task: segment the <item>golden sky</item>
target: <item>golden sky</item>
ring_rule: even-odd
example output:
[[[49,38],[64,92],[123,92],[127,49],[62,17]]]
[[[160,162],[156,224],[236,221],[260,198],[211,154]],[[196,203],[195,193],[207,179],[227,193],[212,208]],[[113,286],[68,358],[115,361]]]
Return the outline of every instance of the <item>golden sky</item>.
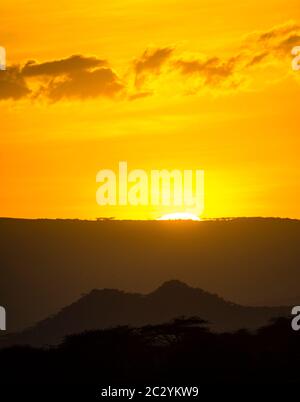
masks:
[[[205,217],[244,216],[275,216],[300,218],[299,106],[300,102],[300,72],[291,69],[291,49],[300,44],[300,15],[299,0],[278,0],[231,2],[223,0],[123,0],[97,1],[69,0],[53,1],[48,4],[37,0],[12,0],[1,5],[0,44],[7,50],[7,71],[0,71],[0,164],[1,174],[0,215],[13,217],[90,218],[101,216],[146,219],[156,218],[168,211],[151,207],[100,207],[96,202],[96,172],[103,168],[117,169],[118,160],[128,161],[129,168],[154,169],[205,169]]]

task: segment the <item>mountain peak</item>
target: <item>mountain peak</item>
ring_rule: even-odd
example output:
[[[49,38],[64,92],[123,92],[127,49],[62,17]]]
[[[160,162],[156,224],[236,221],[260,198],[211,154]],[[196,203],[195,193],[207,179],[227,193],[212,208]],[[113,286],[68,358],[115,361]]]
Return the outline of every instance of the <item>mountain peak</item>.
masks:
[[[191,289],[191,287],[185,283],[179,280],[173,279],[174,280],[169,280],[163,283],[157,290],[158,291],[167,291],[174,290],[174,291]]]

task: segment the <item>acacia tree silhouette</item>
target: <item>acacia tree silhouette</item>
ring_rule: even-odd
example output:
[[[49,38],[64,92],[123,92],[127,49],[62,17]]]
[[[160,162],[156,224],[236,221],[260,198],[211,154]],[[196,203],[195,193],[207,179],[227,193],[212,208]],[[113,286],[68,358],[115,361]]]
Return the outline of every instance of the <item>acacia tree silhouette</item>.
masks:
[[[196,317],[186,318],[182,317],[166,324],[132,328],[125,326],[104,330],[91,331],[68,336],[60,346],[41,349],[24,346],[17,346],[0,351],[1,364],[7,368],[0,381],[10,384],[74,384],[97,384],[100,376],[102,384],[169,384],[199,383],[204,384],[265,384],[276,383],[289,384],[298,383],[300,376],[300,353],[298,348],[300,337],[299,333],[291,330],[289,319],[282,318],[274,320],[268,325],[253,333],[243,330],[232,333],[215,334],[208,330],[206,322]]]

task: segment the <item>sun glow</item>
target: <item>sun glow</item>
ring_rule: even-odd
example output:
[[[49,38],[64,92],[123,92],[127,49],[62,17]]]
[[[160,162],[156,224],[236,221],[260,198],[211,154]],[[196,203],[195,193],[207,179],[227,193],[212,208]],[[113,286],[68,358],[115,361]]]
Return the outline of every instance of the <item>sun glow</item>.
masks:
[[[197,221],[201,221],[201,220],[198,216],[191,213],[183,212],[179,212],[175,213],[171,213],[164,215],[156,220],[188,220]]]

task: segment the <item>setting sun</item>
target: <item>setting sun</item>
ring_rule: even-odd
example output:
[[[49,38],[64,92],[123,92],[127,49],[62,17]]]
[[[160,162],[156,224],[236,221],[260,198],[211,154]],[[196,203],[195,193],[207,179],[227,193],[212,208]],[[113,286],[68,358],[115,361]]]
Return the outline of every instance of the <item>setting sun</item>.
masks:
[[[183,212],[179,212],[175,213],[172,213],[164,215],[161,217],[156,220],[185,220],[200,221],[201,219],[197,216],[191,213]]]

